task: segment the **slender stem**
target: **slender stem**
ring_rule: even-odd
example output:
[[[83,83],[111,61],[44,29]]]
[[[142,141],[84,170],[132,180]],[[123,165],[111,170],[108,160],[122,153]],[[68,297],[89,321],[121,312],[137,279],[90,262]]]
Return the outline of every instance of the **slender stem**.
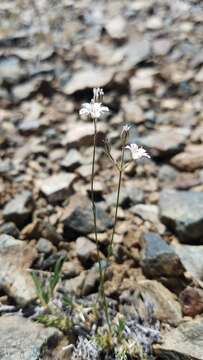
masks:
[[[91,195],[92,207],[93,215],[94,227],[95,239],[97,247],[97,256],[99,265],[99,269],[100,277],[102,274],[102,269],[100,255],[99,250],[99,246],[97,232],[97,221],[96,208],[94,198],[94,178],[95,164],[96,146],[96,140],[97,132],[96,121],[94,118],[94,131],[93,150],[92,166],[91,183]]]
[[[119,175],[117,192],[116,203],[116,207],[115,211],[114,222],[111,239],[108,249],[108,260],[111,255],[113,255],[113,244],[115,233],[117,222],[118,212],[120,195],[121,185],[123,172],[124,158],[125,149],[126,141],[127,136],[126,136],[123,141],[122,148],[121,159],[119,169]]]
[[[109,318],[107,301],[106,300],[104,289],[104,275],[102,269],[101,259],[100,255],[99,244],[97,233],[97,219],[96,208],[94,198],[94,176],[95,164],[96,144],[97,128],[96,124],[96,120],[94,117],[93,121],[94,125],[94,129],[93,150],[92,166],[91,183],[91,194],[92,208],[93,214],[94,228],[95,238],[97,250],[97,256],[99,267],[100,287],[99,291],[101,296],[102,303],[106,319],[110,334],[111,334],[111,326]]]
[[[115,215],[114,220],[114,224],[112,232],[111,240],[108,248],[107,259],[107,265],[109,262],[110,256],[113,255],[113,242],[116,228],[118,211],[120,194],[122,178],[124,163],[124,159],[125,147],[127,139],[127,133],[124,137],[122,145],[122,149],[121,158],[119,169],[119,176],[117,192],[116,205]],[[105,278],[106,272],[107,267],[105,267],[102,277],[102,287],[104,290],[104,283],[103,283]],[[111,326],[109,326],[109,330],[111,336],[112,333],[111,330]],[[107,316],[108,314],[108,308],[107,310]]]

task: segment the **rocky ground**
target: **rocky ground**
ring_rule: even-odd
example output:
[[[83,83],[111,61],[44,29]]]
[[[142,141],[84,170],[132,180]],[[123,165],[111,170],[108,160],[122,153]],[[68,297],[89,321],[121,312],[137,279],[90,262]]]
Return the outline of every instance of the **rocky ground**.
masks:
[[[91,122],[79,119],[78,112],[82,102],[91,100],[91,88],[101,86],[105,92],[105,103],[112,111],[99,125],[95,185],[95,193],[98,209],[98,226],[101,253],[104,258],[111,231],[117,181],[116,173],[103,151],[103,140],[108,135],[116,158],[119,153],[119,135],[124,121],[131,124],[130,139],[144,146],[151,153],[152,160],[144,159],[128,168],[123,180],[115,242],[115,260],[105,286],[107,295],[120,304],[131,303],[137,306],[139,296],[153,303],[156,319],[161,322],[162,341],[154,346],[155,359],[203,360],[203,123],[203,6],[201,0],[139,0],[135,1],[53,0],[1,0],[0,7],[1,28],[0,35],[0,224],[0,359],[8,360],[62,359],[60,344],[65,341],[61,332],[53,328],[46,328],[30,319],[30,308],[36,306],[36,292],[28,268],[51,272],[57,259],[64,255],[61,287],[65,293],[85,298],[98,290],[98,277],[95,268],[96,256],[90,198],[90,184],[93,128]]]

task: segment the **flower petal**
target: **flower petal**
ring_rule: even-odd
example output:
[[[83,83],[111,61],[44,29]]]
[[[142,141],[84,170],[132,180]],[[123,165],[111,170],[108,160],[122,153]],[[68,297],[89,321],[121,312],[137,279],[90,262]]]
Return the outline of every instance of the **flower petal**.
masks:
[[[106,106],[101,106],[101,111],[104,112],[109,112],[109,108]]]
[[[89,112],[91,110],[92,104],[90,103],[83,103],[81,107],[84,108],[86,108]]]
[[[88,115],[89,113],[89,111],[85,108],[81,108],[79,112],[80,115]]]
[[[132,150],[131,149],[130,145],[126,145],[125,148],[126,149]]]
[[[125,146],[125,148],[130,150],[131,152],[132,158],[135,160],[137,160],[143,157],[151,158],[150,157],[150,156],[143,147],[141,147],[139,148],[137,144],[133,143],[135,144],[132,144]]]

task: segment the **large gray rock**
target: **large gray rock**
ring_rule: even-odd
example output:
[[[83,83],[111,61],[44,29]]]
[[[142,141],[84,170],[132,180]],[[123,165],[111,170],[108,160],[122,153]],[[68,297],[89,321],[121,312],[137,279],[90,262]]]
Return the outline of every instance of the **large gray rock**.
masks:
[[[48,240],[43,238],[40,238],[37,243],[36,248],[39,253],[47,254],[47,255],[53,252],[55,248],[52,243]]]
[[[11,160],[7,158],[8,159],[0,159],[0,175],[5,175],[9,173],[13,166],[12,167],[12,163]]]
[[[96,244],[91,241],[85,237],[78,237],[76,241],[76,252],[78,257],[84,265],[87,265],[93,263],[97,260],[97,249]]]
[[[83,90],[90,88],[91,89],[95,87],[103,87],[107,85],[111,82],[112,79],[114,74],[114,70],[113,69],[101,70],[96,70],[91,68],[87,68],[87,69],[76,72],[68,81],[64,86],[63,89],[64,93],[68,95],[73,95],[75,92]],[[94,73],[94,76],[91,75]]]
[[[22,82],[12,87],[12,93],[16,102],[18,102],[26,99],[32,94],[36,92],[39,88],[42,82],[42,77],[39,76],[35,77],[30,79],[30,80]]]
[[[182,317],[181,311],[181,307],[176,298],[176,296],[160,283],[154,280],[143,280],[135,284],[135,292],[132,297],[132,301],[134,297],[135,305],[136,305],[138,298],[140,294],[146,303],[152,304],[154,312],[154,317],[158,320],[171,324],[176,325],[181,321]]]
[[[4,58],[1,58],[0,63],[0,75],[1,83],[3,80],[10,83],[14,83],[20,80],[22,77],[26,75],[25,67],[23,67],[18,58],[14,56],[8,56]]]
[[[176,153],[181,150],[186,140],[190,133],[190,130],[186,128],[165,128],[158,131],[155,131],[145,137],[143,137],[139,140],[143,146],[145,146],[149,148],[151,153],[155,156],[168,156]]]
[[[82,164],[82,157],[79,151],[73,148],[74,149],[70,149],[65,157],[61,162],[61,166],[69,170],[69,171],[73,171],[74,170]]]
[[[76,194],[71,197],[70,202],[64,212],[63,216],[64,232],[64,238],[70,240],[79,236],[80,235],[84,235],[89,234],[94,232],[94,226],[92,208],[91,201],[87,198]],[[107,214],[104,209],[97,205],[96,204],[97,218],[97,231],[102,232],[106,231],[106,229],[112,226],[112,221]]]
[[[203,256],[203,246],[197,246],[178,244],[174,244],[173,247],[175,251],[179,257],[185,269],[193,278],[197,280],[202,281],[203,277],[203,260],[202,262]]]
[[[36,119],[28,119],[30,118],[23,120],[20,124],[18,128],[21,134],[22,133],[24,135],[30,135],[36,133],[38,133],[40,129],[40,124],[38,120]]]
[[[126,208],[134,205],[143,202],[144,198],[144,195],[142,190],[133,186],[127,186],[129,187],[122,188],[120,192],[119,204],[123,207]],[[106,198],[108,205],[113,206],[117,205],[116,204],[117,192],[114,192],[106,196]]]
[[[12,237],[8,235],[0,235],[0,289],[3,289],[5,293],[14,299],[19,304],[23,306],[27,304],[36,298],[36,293],[34,284],[28,270],[31,265],[36,258],[37,254],[33,246],[28,245],[23,241],[17,240]]]
[[[161,360],[171,359],[178,360],[203,360],[203,319],[200,319],[184,322],[175,329],[173,329],[164,335],[162,344],[157,346],[155,351],[157,356]]]
[[[62,290],[70,294],[73,294],[77,296],[81,296],[82,290],[85,280],[86,275],[85,271],[84,271],[80,273],[80,274],[73,278],[68,279],[64,281]]]
[[[26,224],[29,220],[33,207],[32,197],[32,193],[26,190],[21,193],[17,194],[14,198],[7,203],[3,210],[3,215],[6,220],[14,222],[16,225],[21,227]]]
[[[150,41],[147,40],[146,37],[140,37],[138,38],[132,38],[132,39],[124,48],[124,53],[126,61],[124,63],[122,67],[124,71],[128,71],[135,68],[137,64],[146,60],[150,58],[151,50],[151,45]]]
[[[160,208],[160,213],[161,221],[170,228],[176,232],[182,242],[190,242],[195,241],[201,243],[203,242],[203,192],[185,191],[163,190],[160,195],[160,200],[159,204]]]
[[[178,175],[178,174],[177,170],[172,167],[172,166],[165,164],[161,166],[158,171],[158,177],[159,181],[163,184],[164,182],[164,185],[167,184],[167,187],[171,187],[175,182]]]
[[[159,215],[159,209],[157,205],[147,204],[138,204],[136,205],[135,205],[130,208],[130,212],[131,212],[136,215],[143,219],[143,220],[151,222],[157,229],[160,234],[164,233],[165,231],[165,226],[160,222]]]
[[[14,223],[12,222],[8,222],[3,224],[0,226],[0,234],[5,234],[10,235],[16,238],[18,238],[20,234],[19,230],[18,229]]]
[[[0,251],[2,251],[10,247],[15,246],[23,246],[25,243],[23,241],[15,239],[14,237],[7,234],[1,234],[0,237]]]
[[[98,272],[95,265],[89,270],[83,271],[77,276],[73,278],[64,281],[63,288],[62,290],[68,293],[68,294],[72,294],[78,296],[83,296],[88,295],[97,291],[98,283]]]
[[[78,148],[82,146],[87,147],[91,146],[93,144],[93,140],[94,130],[93,124],[89,123],[85,123],[81,121],[79,121],[72,126],[70,125],[67,133],[64,137],[62,143],[65,146],[71,148],[75,147]],[[103,143],[104,138],[107,131],[107,127],[105,123],[101,122],[97,124],[97,144],[99,143]],[[84,160],[83,158],[83,162],[84,164]]]
[[[43,194],[47,197],[49,202],[54,203],[65,200],[68,194],[70,194],[70,190],[72,183],[75,178],[75,175],[71,173],[67,173],[63,172],[62,173],[56,174],[49,177],[43,180],[41,184],[40,188]]]
[[[0,317],[0,360],[43,360],[48,359],[52,360],[56,359],[56,354],[54,354],[54,349],[57,345],[59,341],[62,336],[60,332],[56,329],[49,327],[45,328],[40,324],[36,323],[17,315],[13,316],[4,316]]]
[[[180,276],[184,273],[184,269],[177,254],[175,253],[174,249],[163,240],[159,235],[155,233],[149,232],[143,236],[143,245],[141,263],[142,268],[145,275],[151,278],[158,278],[162,276],[171,278]]]

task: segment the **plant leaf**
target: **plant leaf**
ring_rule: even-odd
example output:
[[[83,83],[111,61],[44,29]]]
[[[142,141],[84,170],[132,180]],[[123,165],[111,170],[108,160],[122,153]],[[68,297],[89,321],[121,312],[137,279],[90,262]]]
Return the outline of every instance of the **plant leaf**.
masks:
[[[49,298],[50,300],[53,296],[55,288],[60,279],[60,275],[63,263],[64,262],[64,258],[62,257],[60,257],[57,261],[55,265],[53,274],[50,276],[48,288]]]
[[[42,282],[35,272],[33,271],[32,270],[31,275],[36,289],[37,295],[42,305],[47,305],[48,303],[48,295],[44,288],[44,286]]]

